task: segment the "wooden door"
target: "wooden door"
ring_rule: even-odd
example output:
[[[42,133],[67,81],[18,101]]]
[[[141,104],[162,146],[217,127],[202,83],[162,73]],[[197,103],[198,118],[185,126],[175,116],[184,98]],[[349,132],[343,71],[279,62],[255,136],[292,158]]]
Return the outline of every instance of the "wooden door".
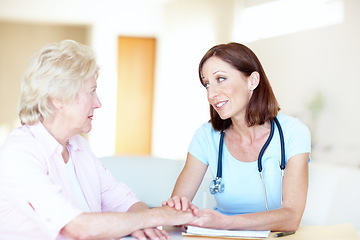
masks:
[[[115,154],[151,154],[151,149],[152,118],[153,102],[154,76],[155,46],[156,42],[154,38],[146,38],[118,37],[118,74],[116,130],[116,145]]]

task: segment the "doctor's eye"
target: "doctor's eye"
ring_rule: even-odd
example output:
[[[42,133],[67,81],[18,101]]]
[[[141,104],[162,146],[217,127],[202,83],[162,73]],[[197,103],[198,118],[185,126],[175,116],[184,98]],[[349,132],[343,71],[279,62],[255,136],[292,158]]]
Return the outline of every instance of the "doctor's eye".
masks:
[[[209,87],[209,83],[207,82],[203,82],[203,86],[207,89]]]
[[[221,82],[227,79],[226,77],[219,77],[217,78],[218,82]]]

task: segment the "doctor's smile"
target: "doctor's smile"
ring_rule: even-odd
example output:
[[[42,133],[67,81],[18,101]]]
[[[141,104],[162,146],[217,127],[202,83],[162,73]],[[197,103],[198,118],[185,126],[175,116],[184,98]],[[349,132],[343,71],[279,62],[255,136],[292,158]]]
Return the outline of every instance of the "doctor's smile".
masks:
[[[228,101],[228,100],[220,102],[214,104],[214,106],[218,109],[222,108]]]

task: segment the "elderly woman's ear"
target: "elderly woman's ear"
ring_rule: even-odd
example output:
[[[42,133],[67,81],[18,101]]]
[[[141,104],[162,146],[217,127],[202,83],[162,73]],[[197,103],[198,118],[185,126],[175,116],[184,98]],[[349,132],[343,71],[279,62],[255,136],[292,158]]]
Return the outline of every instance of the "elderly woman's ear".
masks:
[[[61,110],[63,107],[63,101],[61,99],[51,98],[50,101],[51,104],[55,111],[56,110]]]

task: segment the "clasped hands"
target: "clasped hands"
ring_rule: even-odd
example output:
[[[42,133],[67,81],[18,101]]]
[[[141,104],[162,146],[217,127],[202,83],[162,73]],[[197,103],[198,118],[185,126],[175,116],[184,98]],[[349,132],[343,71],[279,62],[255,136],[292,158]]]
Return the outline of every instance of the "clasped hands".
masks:
[[[175,196],[170,198],[166,201],[162,202],[162,207],[153,208],[152,211],[155,211],[155,215],[162,216],[166,219],[164,220],[168,225],[183,226],[195,226],[202,227],[215,228],[219,225],[215,219],[221,218],[221,214],[214,210],[210,209],[203,209],[201,210],[195,205],[186,197],[179,197]],[[130,235],[140,240],[144,240],[148,238],[152,240],[157,240],[164,239],[168,240],[170,236],[166,231],[156,228],[147,228],[145,229],[141,229],[134,232]]]
[[[213,228],[219,228],[219,221],[223,216],[223,215],[216,211],[212,209],[201,209],[201,210],[195,205],[186,197],[181,197],[175,196],[170,198],[166,201],[162,202],[162,206],[168,206],[172,208],[174,208],[179,211],[190,211],[194,214],[193,215],[197,217],[197,219],[193,221],[186,224],[187,225],[200,227]]]

